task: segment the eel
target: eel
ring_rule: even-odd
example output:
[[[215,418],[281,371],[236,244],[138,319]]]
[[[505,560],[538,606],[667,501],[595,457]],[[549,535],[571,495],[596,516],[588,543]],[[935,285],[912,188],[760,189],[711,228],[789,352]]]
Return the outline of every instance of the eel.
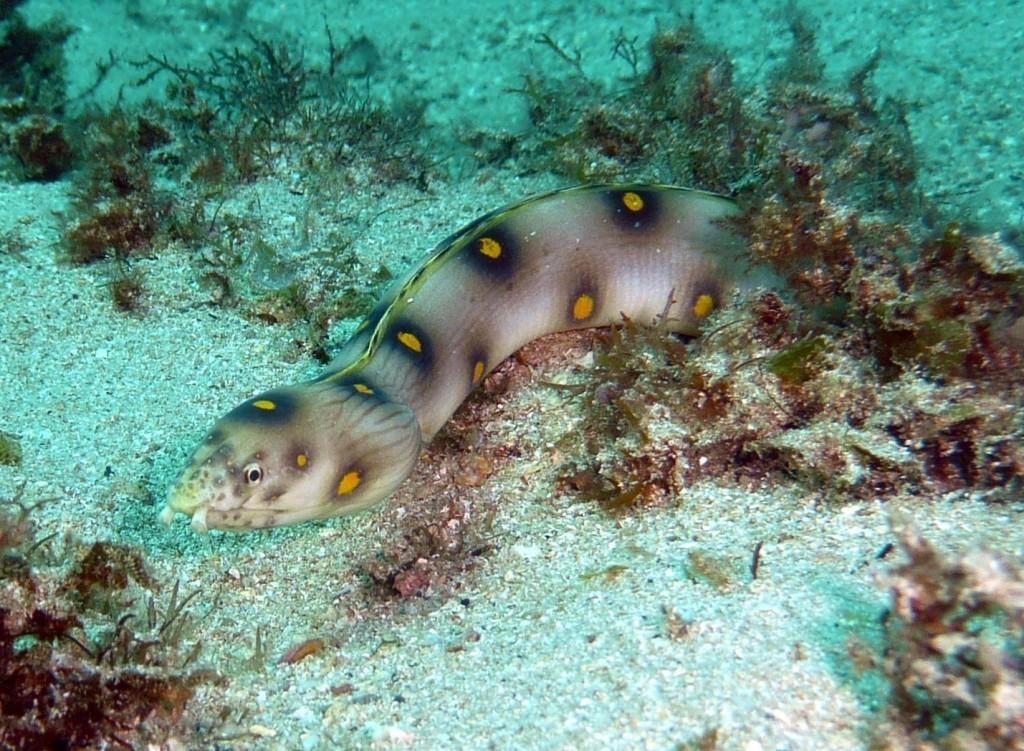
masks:
[[[488,213],[441,242],[372,311],[321,374],[311,380],[266,391],[250,397],[217,421],[170,490],[159,517],[167,525],[180,513],[190,517],[193,530],[242,530],[280,526],[355,512],[379,504],[410,475],[421,450],[489,371],[527,342],[555,331],[611,325],[625,316],[640,323],[652,322],[667,311],[670,329],[694,336],[701,322],[735,290],[753,284],[744,243],[727,221],[739,211],[732,200],[716,194],[666,185],[642,184],[603,184],[555,190]]]

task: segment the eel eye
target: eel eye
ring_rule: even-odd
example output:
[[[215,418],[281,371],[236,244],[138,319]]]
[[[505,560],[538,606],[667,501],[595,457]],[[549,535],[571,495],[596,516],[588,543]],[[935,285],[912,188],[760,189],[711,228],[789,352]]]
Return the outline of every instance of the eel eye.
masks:
[[[263,478],[264,474],[263,468],[257,463],[249,463],[243,470],[243,476],[246,482],[250,485],[256,485],[260,483]]]

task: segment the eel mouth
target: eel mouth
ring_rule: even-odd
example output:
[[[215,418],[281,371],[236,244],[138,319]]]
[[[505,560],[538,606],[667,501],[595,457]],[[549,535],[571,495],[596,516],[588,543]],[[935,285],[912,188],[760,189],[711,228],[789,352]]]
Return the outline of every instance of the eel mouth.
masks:
[[[168,495],[167,501],[159,513],[159,519],[165,525],[170,525],[178,513],[191,517],[191,528],[198,533],[206,533],[208,529],[206,519],[209,506],[197,498],[197,494],[186,483],[181,483],[174,486]]]

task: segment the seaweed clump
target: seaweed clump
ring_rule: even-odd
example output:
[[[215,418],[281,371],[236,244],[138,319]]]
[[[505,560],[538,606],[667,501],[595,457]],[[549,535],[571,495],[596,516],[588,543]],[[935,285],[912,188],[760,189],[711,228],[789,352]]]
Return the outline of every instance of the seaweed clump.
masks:
[[[628,65],[630,72],[612,87],[587,76],[579,54],[566,51],[546,34],[535,40],[563,62],[564,75],[527,75],[521,89],[535,130],[519,147],[520,158],[580,182],[629,179],[653,179],[708,189],[760,203],[794,182],[793,162],[822,164],[830,184],[841,189],[843,198],[871,207],[916,207],[916,165],[903,106],[896,100],[879,101],[870,90],[870,78],[880,59],[876,53],[850,75],[845,92],[827,84],[815,48],[813,28],[792,8],[788,24],[794,41],[789,55],[760,86],[738,82],[728,53],[707,41],[691,21],[658,30],[643,47],[621,34],[615,41],[612,54]]]
[[[65,65],[63,47],[73,29],[56,18],[36,27],[29,25],[17,8],[21,0],[0,3],[0,124],[0,146],[14,158],[24,179],[46,181],[57,179],[70,169],[74,152],[61,121],[66,102]]]
[[[361,79],[367,83],[381,58],[370,40],[360,36],[337,48],[328,27],[328,48],[324,65],[309,64],[293,46],[250,36],[248,46],[214,50],[205,66],[180,65],[164,57],[151,56],[139,66],[146,71],[139,83],[169,75],[166,110],[188,146],[184,155],[194,180],[217,182],[229,177],[241,183],[292,167],[312,170],[329,179],[361,180],[368,177],[391,182],[424,180],[431,167],[420,145],[424,105],[410,99],[386,108],[356,84]]]
[[[627,320],[621,325],[598,335],[594,356],[594,367],[589,382],[571,390],[583,395],[585,409],[585,421],[581,432],[571,431],[559,444],[573,459],[565,465],[559,480],[561,489],[577,492],[612,511],[655,504],[676,495],[685,485],[688,447],[677,439],[661,433],[655,424],[658,418],[676,412],[691,395],[682,384],[687,378],[700,379],[701,375],[685,370],[686,348],[663,327],[646,328]],[[717,380],[692,384],[702,392],[699,409],[715,413],[721,404],[732,399],[729,381]],[[654,406],[654,394],[663,390],[669,394],[684,395],[680,399]]]
[[[133,64],[140,69],[139,87],[157,80],[167,83],[162,101],[147,102],[144,109],[118,106],[109,111],[89,110],[78,116],[76,134],[79,169],[75,177],[75,199],[64,228],[63,243],[67,259],[76,265],[113,261],[110,287],[115,306],[125,312],[142,312],[149,297],[134,264],[176,245],[206,250],[200,259],[216,305],[244,305],[254,318],[271,323],[307,318],[318,332],[325,320],[343,314],[312,292],[328,285],[282,273],[289,253],[272,246],[260,221],[252,214],[241,215],[225,208],[249,184],[260,178],[290,179],[303,174],[304,185],[293,187],[293,192],[329,193],[368,181],[425,183],[434,168],[422,145],[422,106],[410,99],[386,107],[369,94],[369,81],[380,61],[372,42],[363,37],[336,48],[328,28],[328,52],[319,64],[306,59],[296,46],[250,36],[246,45],[213,50],[205,64],[189,65],[153,56]],[[349,244],[330,237],[329,266],[340,267],[333,252]],[[300,243],[311,246],[308,219]],[[271,284],[252,283],[257,275]],[[301,268],[322,269],[310,262]]]
[[[763,334],[773,342],[775,355],[768,355],[753,320],[727,321],[714,314],[708,332],[695,350],[671,333],[664,318],[651,328],[629,321],[597,336],[593,368],[584,382],[573,388],[583,399],[582,422],[555,444],[569,457],[559,474],[558,486],[616,512],[663,503],[682,496],[686,487],[710,477],[756,488],[768,480],[792,477],[796,458],[789,440],[821,419],[845,419],[871,396],[866,390],[847,391],[845,401],[830,397],[847,386],[834,380],[836,354],[817,337],[809,337],[801,329],[775,324],[785,330]],[[834,473],[840,460],[838,449],[816,458],[815,470],[805,467],[818,485],[826,476],[832,491],[865,489],[873,481],[869,473]],[[784,308],[770,293],[759,302],[783,312]],[[718,351],[724,348],[738,360],[724,367]]]
[[[183,722],[197,686],[213,678],[208,671],[186,672],[175,638],[167,638],[171,625],[160,631],[174,610],[176,621],[183,613],[176,605],[153,619],[154,629],[132,629],[134,593],[129,587],[131,579],[142,578],[148,586],[157,586],[144,575],[140,553],[121,546],[97,542],[86,551],[71,575],[63,580],[48,571],[48,556],[52,558],[54,536],[37,539],[29,510],[19,495],[0,504],[0,704],[0,747],[12,749],[79,749],[116,746],[135,749],[149,742],[163,743],[189,737]],[[62,592],[87,592],[92,604],[64,596]],[[151,597],[150,612],[160,613]]]
[[[694,25],[685,23],[656,33],[647,44],[648,67],[643,71],[643,54],[634,40],[621,35],[615,40],[613,55],[629,64],[631,72],[617,91],[587,76],[579,52],[568,52],[546,33],[534,40],[563,64],[564,76],[527,74],[521,87],[535,131],[531,139],[520,147],[523,158],[579,182],[621,179],[638,175],[673,178],[682,184],[697,184],[722,191],[739,182],[762,156],[765,144],[745,141],[738,125],[752,113],[743,104],[743,92],[733,85],[732,65],[727,56],[704,41]]]
[[[908,527],[899,531],[900,542],[908,561],[894,568],[887,578],[894,606],[886,624],[888,648],[883,667],[891,685],[889,739],[876,741],[874,748],[892,748],[892,738],[902,736],[902,746],[926,749],[954,749],[981,748],[1010,751],[1024,746],[1024,582],[1018,565],[985,550],[975,550],[952,561],[940,553],[918,531]]]
[[[0,96],[5,114],[22,114],[26,112],[59,113],[65,106],[65,66],[63,45],[74,30],[58,19],[53,19],[37,27],[30,26],[17,8],[24,0],[0,2]]]
[[[21,165],[26,179],[41,181],[50,181],[58,179],[71,168],[73,159],[73,150],[61,124],[43,116],[35,116],[19,126],[13,135],[13,147],[14,153]]]
[[[175,142],[171,132],[160,123],[156,114],[152,118],[117,108],[108,113],[90,112],[77,119],[82,165],[74,177],[72,211],[63,228],[63,247],[66,260],[79,265],[107,263],[108,290],[115,309],[127,313],[142,313],[147,295],[142,276],[135,265],[138,260],[156,255],[174,241],[194,241],[198,234],[195,224],[202,216],[201,202],[186,209],[173,192],[156,187],[162,178],[173,177],[173,168],[168,165]]]
[[[464,492],[469,483],[456,475],[454,487],[450,477],[425,479],[424,497],[408,507],[417,509],[385,524],[382,538],[387,539],[387,547],[374,556],[358,563],[357,568],[367,583],[365,594],[372,600],[386,602],[444,598],[459,588],[466,573],[476,566],[479,558],[493,547],[483,536],[490,524],[488,512],[477,508],[478,504]]]
[[[977,341],[958,353],[922,350],[933,362],[956,356],[956,367],[931,373],[918,358],[881,359],[868,322],[849,312],[845,326],[819,317],[814,308],[783,300],[776,292],[754,291],[739,305],[717,311],[706,321],[703,336],[687,344],[660,325],[645,328],[630,321],[597,336],[593,367],[585,381],[573,388],[583,399],[582,422],[557,443],[568,459],[560,471],[559,486],[616,511],[682,498],[685,488],[706,478],[754,489],[766,483],[794,482],[832,501],[974,490],[993,503],[1013,500],[1024,483],[1022,388],[1016,374],[1021,351],[1004,329],[1020,307],[1019,295],[1006,280],[992,280],[991,299],[1005,299],[1006,319],[978,293],[961,313],[946,319]],[[867,275],[858,272],[859,283],[868,283]]]
[[[496,510],[494,493],[487,490],[487,483],[505,463],[520,455],[520,445],[501,428],[502,406],[491,397],[508,389],[511,382],[524,383],[528,379],[527,370],[516,356],[499,365],[448,422],[425,449],[428,456],[416,465],[412,479],[402,487],[374,529],[382,544],[378,553],[357,563],[356,572],[365,582],[363,593],[368,607],[411,610],[431,606],[452,596],[462,587],[466,578],[494,548],[493,526]],[[486,440],[481,431],[492,431],[495,440]],[[527,347],[542,347],[545,340],[540,340]],[[468,607],[471,601],[464,599],[459,602]]]
[[[832,499],[975,490],[994,502],[1013,498],[1024,482],[1024,391],[1018,375],[1024,356],[1024,262],[1009,236],[979,232],[960,219],[938,220],[917,187],[915,155],[901,101],[876,97],[869,82],[881,58],[874,53],[839,87],[825,83],[811,25],[791,10],[792,50],[761,88],[734,83],[729,58],[704,41],[690,23],[656,33],[647,45],[648,67],[634,41],[620,40],[616,48],[634,70],[619,98],[585,77],[580,59],[543,39],[569,66],[562,81],[527,80],[525,90],[543,153],[555,160],[555,169],[581,178],[656,177],[734,194],[742,212],[735,225],[751,249],[752,265],[766,267],[769,287],[749,292],[705,320],[701,338],[688,346],[659,326],[653,332],[629,323],[599,340],[591,382],[583,385],[585,449],[567,436],[560,485],[613,508],[631,508],[678,496],[690,483],[712,477],[752,487],[770,481],[795,481]],[[617,131],[635,136],[639,151],[611,137]],[[590,124],[624,122],[597,138]],[[558,86],[575,88],[577,99],[553,96]]]

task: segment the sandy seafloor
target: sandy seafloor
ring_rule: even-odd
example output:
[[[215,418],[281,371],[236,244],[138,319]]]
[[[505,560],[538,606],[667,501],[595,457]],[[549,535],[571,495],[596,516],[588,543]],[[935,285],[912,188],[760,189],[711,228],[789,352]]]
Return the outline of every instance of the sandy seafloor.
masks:
[[[523,456],[503,466],[482,490],[498,499],[492,533],[495,545],[452,596],[363,614],[345,606],[358,583],[349,564],[385,547],[377,522],[416,497],[408,487],[380,511],[267,533],[196,536],[180,521],[168,530],[155,520],[163,491],[213,419],[256,390],[310,376],[318,365],[293,355],[289,326],[266,326],[209,305],[192,269],[172,252],[139,263],[151,295],[144,317],[126,316],[112,309],[102,266],[72,267],[57,262],[58,212],[66,207],[68,183],[34,184],[9,180],[0,185],[0,228],[17,226],[29,249],[0,259],[0,379],[5,403],[0,428],[20,436],[25,455],[21,468],[0,467],[0,497],[10,497],[24,480],[28,499],[52,499],[34,514],[41,533],[72,531],[81,540],[105,539],[143,546],[157,578],[203,592],[195,604],[205,645],[199,662],[228,676],[227,688],[201,688],[194,702],[218,702],[234,710],[245,733],[234,745],[256,748],[671,748],[717,727],[719,749],[859,749],[867,747],[884,694],[878,674],[858,674],[848,653],[851,639],[878,647],[881,615],[888,602],[876,553],[891,540],[890,515],[898,506],[944,551],[983,544],[1016,557],[1024,551],[1024,528],[1013,506],[994,507],[962,495],[905,503],[826,503],[796,486],[751,493],[706,484],[688,489],[679,503],[618,519],[553,492],[550,479],[553,443],[568,425],[561,395],[530,384],[502,397],[513,416],[502,425]],[[552,64],[550,56],[528,41],[542,31],[581,49],[596,75],[624,74],[608,52],[619,29],[644,37],[679,10],[691,10],[706,35],[732,50],[740,77],[755,77],[789,44],[777,3],[768,2],[366,2],[343,3],[253,2],[242,28],[262,35],[288,33],[321,51],[325,14],[335,30],[367,34],[384,54],[384,71],[431,102],[426,117],[434,129],[466,122],[513,128],[526,122],[521,100],[506,93],[531,66]],[[1004,0],[968,3],[891,0],[885,3],[808,3],[831,74],[848,73],[880,45],[884,53],[875,81],[880,91],[907,98],[926,191],[969,208],[983,224],[995,229],[1024,222],[1024,88],[1018,84],[1024,38],[1024,5]],[[149,52],[198,61],[212,47],[241,40],[212,2],[29,2],[23,9],[32,21],[60,12],[78,29],[67,47],[73,88],[86,86],[95,62],[112,48],[127,59]],[[471,170],[425,197],[405,187],[373,199],[387,209],[354,249],[397,268],[481,212],[560,183],[548,176],[523,179],[498,171],[482,182]],[[301,173],[247,187],[235,200],[257,200],[270,243],[294,242],[307,207],[294,190]],[[684,560],[691,549],[732,561],[740,573],[757,541],[765,542],[759,577],[736,576],[723,591],[686,576]],[[283,650],[311,636],[328,636],[331,647],[292,666],[275,664]],[[361,208],[362,195],[338,195],[336,205],[316,205],[313,221],[324,227]],[[694,623],[685,640],[667,637],[665,607]],[[262,672],[248,665],[258,624],[271,658]],[[611,582],[582,575],[615,565],[628,567]],[[117,77],[96,94],[112,97]],[[338,695],[330,689],[351,683],[354,692]]]

